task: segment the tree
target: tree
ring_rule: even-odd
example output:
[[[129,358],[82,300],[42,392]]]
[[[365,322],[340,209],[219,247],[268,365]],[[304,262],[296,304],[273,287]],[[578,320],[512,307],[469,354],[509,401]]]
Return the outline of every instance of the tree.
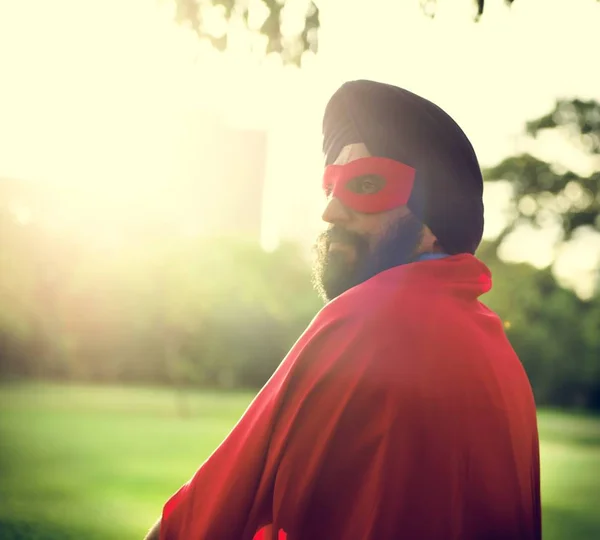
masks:
[[[176,0],[176,21],[189,25],[202,39],[208,40],[217,50],[224,50],[228,44],[228,35],[227,30],[229,26],[239,24],[249,32],[266,39],[266,53],[274,52],[280,54],[284,62],[299,65],[302,54],[306,50],[317,51],[317,32],[320,26],[319,10],[313,0],[300,0],[293,2],[282,0],[264,0],[252,4],[246,0]],[[216,19],[220,24],[214,25]]]
[[[538,404],[584,408],[596,410],[600,409],[600,341],[597,330],[600,324],[600,295],[586,302],[578,298],[572,291],[560,287],[549,269],[538,270],[527,264],[507,264],[498,257],[494,243],[482,243],[478,256],[490,267],[494,278],[494,286],[491,291],[482,297],[482,301],[496,312],[502,318],[508,336],[523,363],[533,387]]]
[[[248,31],[267,38],[266,53],[273,52],[280,54],[284,62],[299,65],[302,53],[308,50],[316,52],[318,45],[318,31],[320,27],[318,0],[262,0],[253,4],[245,0],[175,0],[176,8],[176,21],[190,25],[200,38],[208,40],[216,49],[223,50],[228,46],[227,26],[241,23]],[[430,17],[435,17],[437,0],[411,0],[419,1],[424,14]],[[476,20],[484,13],[485,0],[473,0]],[[510,6],[515,0],[503,0]],[[258,14],[258,5],[262,5],[262,14]],[[214,24],[215,20],[219,20],[219,24]]]
[[[311,285],[309,268],[297,247],[284,244],[270,254],[262,250],[256,239],[187,237],[151,219],[147,224],[133,220],[125,227],[114,215],[104,221],[99,237],[94,219],[108,214],[102,207],[85,215],[77,228],[62,226],[43,211],[54,206],[62,193],[58,187],[0,179],[0,300],[0,377],[29,377],[67,380],[160,383],[183,390],[191,384],[214,387],[260,387],[266,382],[321,305]],[[31,211],[31,221],[22,225],[15,216],[16,202]],[[119,241],[115,244],[98,241],[112,229]],[[185,400],[179,400],[181,414],[186,414]],[[56,216],[68,218],[68,211],[57,211]]]
[[[597,410],[600,406],[600,343],[597,330],[600,326],[600,294],[586,301],[579,298],[571,291],[560,287],[549,268],[539,271],[526,264],[515,265],[503,263],[496,252],[506,236],[522,224],[529,224],[539,228],[559,222],[563,235],[559,241],[568,241],[578,229],[585,228],[600,231],[600,169],[586,176],[567,170],[559,164],[548,163],[528,153],[509,157],[483,173],[487,181],[509,181],[513,189],[512,202],[514,219],[508,222],[504,231],[493,243],[484,243],[477,254],[491,267],[496,287],[483,300],[505,319],[508,334],[530,377],[539,403],[567,406],[579,406]],[[600,156],[600,102],[575,99],[558,101],[549,113],[526,124],[526,132],[534,138],[547,131],[557,132],[588,152],[592,162]]]
[[[563,240],[569,240],[578,228],[588,227],[600,232],[600,169],[587,176],[582,176],[559,165],[543,161],[530,154],[522,154],[504,159],[501,163],[484,171],[486,181],[508,180],[513,188],[513,206],[516,218],[509,223],[497,243],[518,226],[525,223],[538,227],[543,227],[550,223],[560,222],[563,232]],[[535,137],[545,130],[557,130],[578,144],[594,158],[600,157],[600,102],[576,100],[559,100],[550,113],[527,123],[526,128],[528,133]]]

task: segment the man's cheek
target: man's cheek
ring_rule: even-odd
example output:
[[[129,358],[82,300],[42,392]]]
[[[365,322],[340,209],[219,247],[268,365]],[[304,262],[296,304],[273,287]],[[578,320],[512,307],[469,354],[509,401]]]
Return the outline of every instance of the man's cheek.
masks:
[[[368,249],[370,253],[373,253],[375,249],[376,249],[380,242],[382,237],[384,236],[383,232],[379,233],[376,233],[366,236],[365,241],[365,245]]]
[[[329,245],[329,254],[334,257],[337,257],[341,259],[347,264],[355,264],[357,257],[357,250],[355,246],[349,243],[334,242]]]

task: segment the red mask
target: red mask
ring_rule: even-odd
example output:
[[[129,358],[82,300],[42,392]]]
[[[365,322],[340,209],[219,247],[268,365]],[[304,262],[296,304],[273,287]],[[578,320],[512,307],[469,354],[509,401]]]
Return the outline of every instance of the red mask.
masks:
[[[343,165],[331,165],[326,167],[323,182],[323,188],[327,194],[337,198],[345,205],[357,211],[364,213],[379,213],[407,204],[414,184],[415,169],[403,163],[386,158],[376,157],[368,157],[355,160]]]

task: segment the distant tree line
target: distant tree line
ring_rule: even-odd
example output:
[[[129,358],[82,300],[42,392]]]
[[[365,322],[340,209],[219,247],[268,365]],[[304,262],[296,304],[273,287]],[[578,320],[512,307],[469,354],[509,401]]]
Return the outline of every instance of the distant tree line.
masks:
[[[162,225],[120,223],[107,216],[101,226],[108,230],[112,225],[120,240],[115,246],[90,241],[83,228],[53,227],[49,209],[59,201],[51,186],[42,186],[0,179],[0,377],[5,380],[19,378],[171,385],[175,387],[258,388],[263,385],[322,305],[311,287],[309,264],[297,245],[283,244],[273,252],[264,252],[256,242],[237,238],[194,238],[182,236]],[[542,270],[523,264],[506,264],[497,255],[505,236],[501,234],[496,241],[483,244],[478,254],[493,270],[495,288],[482,299],[502,317],[509,337],[520,356],[531,379],[539,403],[600,410],[600,294],[584,301],[557,283],[550,268]],[[556,168],[527,155],[513,156],[486,172],[488,181],[509,180],[513,186],[514,219],[507,224],[507,232],[526,222],[542,227],[550,212],[563,225],[565,242],[577,228],[599,229],[600,179],[597,173],[584,177]],[[531,132],[569,126],[568,133],[578,133],[592,155],[600,153],[600,106],[592,102],[560,102],[553,113],[528,125]],[[525,206],[521,202],[526,196],[534,203]]]

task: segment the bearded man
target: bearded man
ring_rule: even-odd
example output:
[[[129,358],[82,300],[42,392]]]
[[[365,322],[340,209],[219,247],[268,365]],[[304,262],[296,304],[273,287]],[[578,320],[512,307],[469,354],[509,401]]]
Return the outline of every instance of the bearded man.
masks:
[[[501,320],[477,299],[491,288],[490,271],[474,255],[483,234],[482,174],[471,143],[453,119],[433,103],[403,89],[369,80],[344,83],[327,104],[323,125],[325,165],[323,187],[328,201],[322,218],[330,225],[317,241],[316,287],[327,302],[222,444],[179,491],[171,497],[147,539],[174,540],[386,540],[537,540],[541,538],[539,451],[535,405],[529,381],[506,336]]]

